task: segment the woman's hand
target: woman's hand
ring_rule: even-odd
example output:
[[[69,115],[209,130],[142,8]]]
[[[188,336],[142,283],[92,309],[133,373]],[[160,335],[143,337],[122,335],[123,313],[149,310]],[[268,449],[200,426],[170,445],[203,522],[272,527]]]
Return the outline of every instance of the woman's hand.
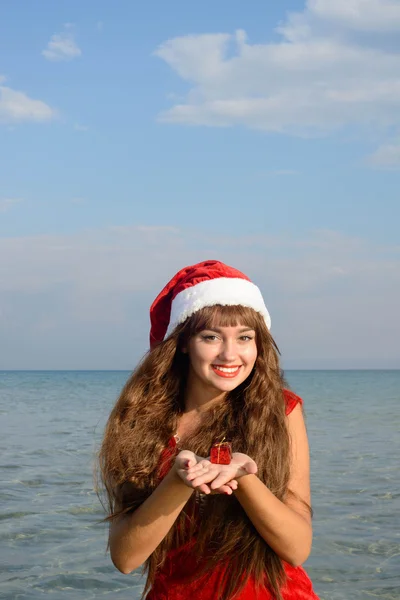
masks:
[[[193,486],[198,487],[208,484],[212,491],[222,488],[227,485],[232,481],[237,481],[239,478],[249,474],[253,474],[257,473],[257,464],[248,455],[241,453],[233,453],[230,465],[217,464],[211,463],[209,459],[203,459],[195,463],[191,460],[187,470],[187,480],[193,484]]]
[[[195,482],[193,476],[190,480],[189,475],[190,470],[198,467],[199,474],[205,473],[205,468],[199,466],[206,462],[208,468],[209,461],[201,457],[196,455],[192,451],[182,450],[177,456],[173,467],[179,476],[188,487],[196,489],[205,494],[215,493],[231,495],[238,485],[236,479],[231,477],[222,484],[220,485],[213,485],[212,489],[208,486],[206,482],[201,481],[200,483]]]

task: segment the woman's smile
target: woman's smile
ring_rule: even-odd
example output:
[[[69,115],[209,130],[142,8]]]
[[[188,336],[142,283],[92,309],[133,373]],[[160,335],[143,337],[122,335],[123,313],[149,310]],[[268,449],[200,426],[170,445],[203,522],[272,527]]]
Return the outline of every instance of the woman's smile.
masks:
[[[212,365],[211,366],[215,374],[219,376],[219,377],[232,378],[236,377],[238,375],[241,368],[241,365],[232,366],[222,365],[214,365],[216,364]]]

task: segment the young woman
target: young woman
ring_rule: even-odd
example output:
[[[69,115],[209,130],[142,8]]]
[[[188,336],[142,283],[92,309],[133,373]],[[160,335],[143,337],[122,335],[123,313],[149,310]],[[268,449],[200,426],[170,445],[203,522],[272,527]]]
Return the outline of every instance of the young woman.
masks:
[[[310,554],[312,537],[308,442],[300,398],[286,389],[278,361],[278,350],[269,332],[270,318],[259,289],[242,273],[217,261],[207,261],[181,270],[166,286],[151,306],[150,351],[127,382],[109,418],[100,454],[101,476],[108,497],[110,529],[109,544],[113,564],[123,573],[130,573],[144,564],[147,573],[146,600],[318,600],[311,583],[301,565]],[[232,449],[230,464],[222,464],[215,453],[226,447],[228,441]],[[214,460],[210,461],[210,449],[214,446]]]

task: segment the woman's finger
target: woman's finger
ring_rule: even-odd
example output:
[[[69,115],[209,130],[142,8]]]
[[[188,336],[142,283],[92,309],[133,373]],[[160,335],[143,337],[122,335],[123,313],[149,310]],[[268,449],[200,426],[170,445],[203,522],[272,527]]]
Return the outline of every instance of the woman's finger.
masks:
[[[215,479],[211,481],[210,486],[212,490],[220,488],[221,486],[225,486],[229,481],[231,481],[232,474],[230,474],[220,473]]]
[[[210,481],[216,477],[218,473],[218,469],[213,465],[209,463],[204,463],[201,468],[196,468],[188,470],[188,480],[192,481],[199,477],[208,476],[212,478],[207,480]]]
[[[243,467],[249,475],[250,474],[256,474],[258,469],[256,464],[254,461],[250,461],[246,463],[245,464]]]
[[[237,480],[230,480],[226,485],[230,487],[231,487],[232,490],[236,490],[238,488],[238,484]]]
[[[185,484],[186,485],[191,489],[200,491],[205,494],[210,494],[211,490],[207,483],[202,481],[196,482],[195,483],[192,481],[188,480],[187,473],[184,469],[179,469],[178,472],[179,475]]]
[[[190,451],[181,451],[177,456],[175,460],[177,468],[184,468],[186,469],[197,464],[196,456]]]
[[[232,480],[229,482],[216,489],[211,489],[211,493],[214,494],[221,494],[232,495],[233,493],[237,488],[237,482],[236,480]]]
[[[208,470],[203,473],[196,475],[194,478],[188,475],[187,478],[193,485],[195,487],[197,487],[205,483],[207,484],[213,481],[219,475],[213,470]]]
[[[208,460],[202,460],[190,467],[190,474],[193,474],[197,473],[205,471],[203,470],[205,469],[210,468],[211,464]]]
[[[216,490],[220,493],[227,495],[232,495],[233,493],[233,492],[230,486],[226,485],[222,486]],[[211,490],[212,492],[215,490]]]
[[[237,489],[238,485],[238,484],[237,480],[232,480],[223,485],[216,489],[211,489],[211,494],[214,495],[218,495],[223,494],[228,495],[232,495],[235,490]]]
[[[188,474],[192,476],[194,476],[203,473],[205,470],[206,469],[202,466],[196,465],[192,466],[188,469]]]
[[[181,458],[178,462],[178,468],[184,469],[187,471],[192,467],[195,462],[195,459],[189,458]]]

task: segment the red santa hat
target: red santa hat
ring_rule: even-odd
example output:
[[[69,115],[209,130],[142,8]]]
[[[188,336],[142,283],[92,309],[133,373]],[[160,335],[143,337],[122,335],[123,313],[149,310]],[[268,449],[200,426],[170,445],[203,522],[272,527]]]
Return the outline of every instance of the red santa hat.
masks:
[[[218,261],[209,260],[182,269],[170,280],[154,301],[150,309],[151,328],[150,333],[150,344],[152,348],[167,337],[176,327],[196,312],[205,307],[217,305],[240,305],[252,308],[264,317],[268,330],[271,325],[271,320],[259,288],[243,273]]]

